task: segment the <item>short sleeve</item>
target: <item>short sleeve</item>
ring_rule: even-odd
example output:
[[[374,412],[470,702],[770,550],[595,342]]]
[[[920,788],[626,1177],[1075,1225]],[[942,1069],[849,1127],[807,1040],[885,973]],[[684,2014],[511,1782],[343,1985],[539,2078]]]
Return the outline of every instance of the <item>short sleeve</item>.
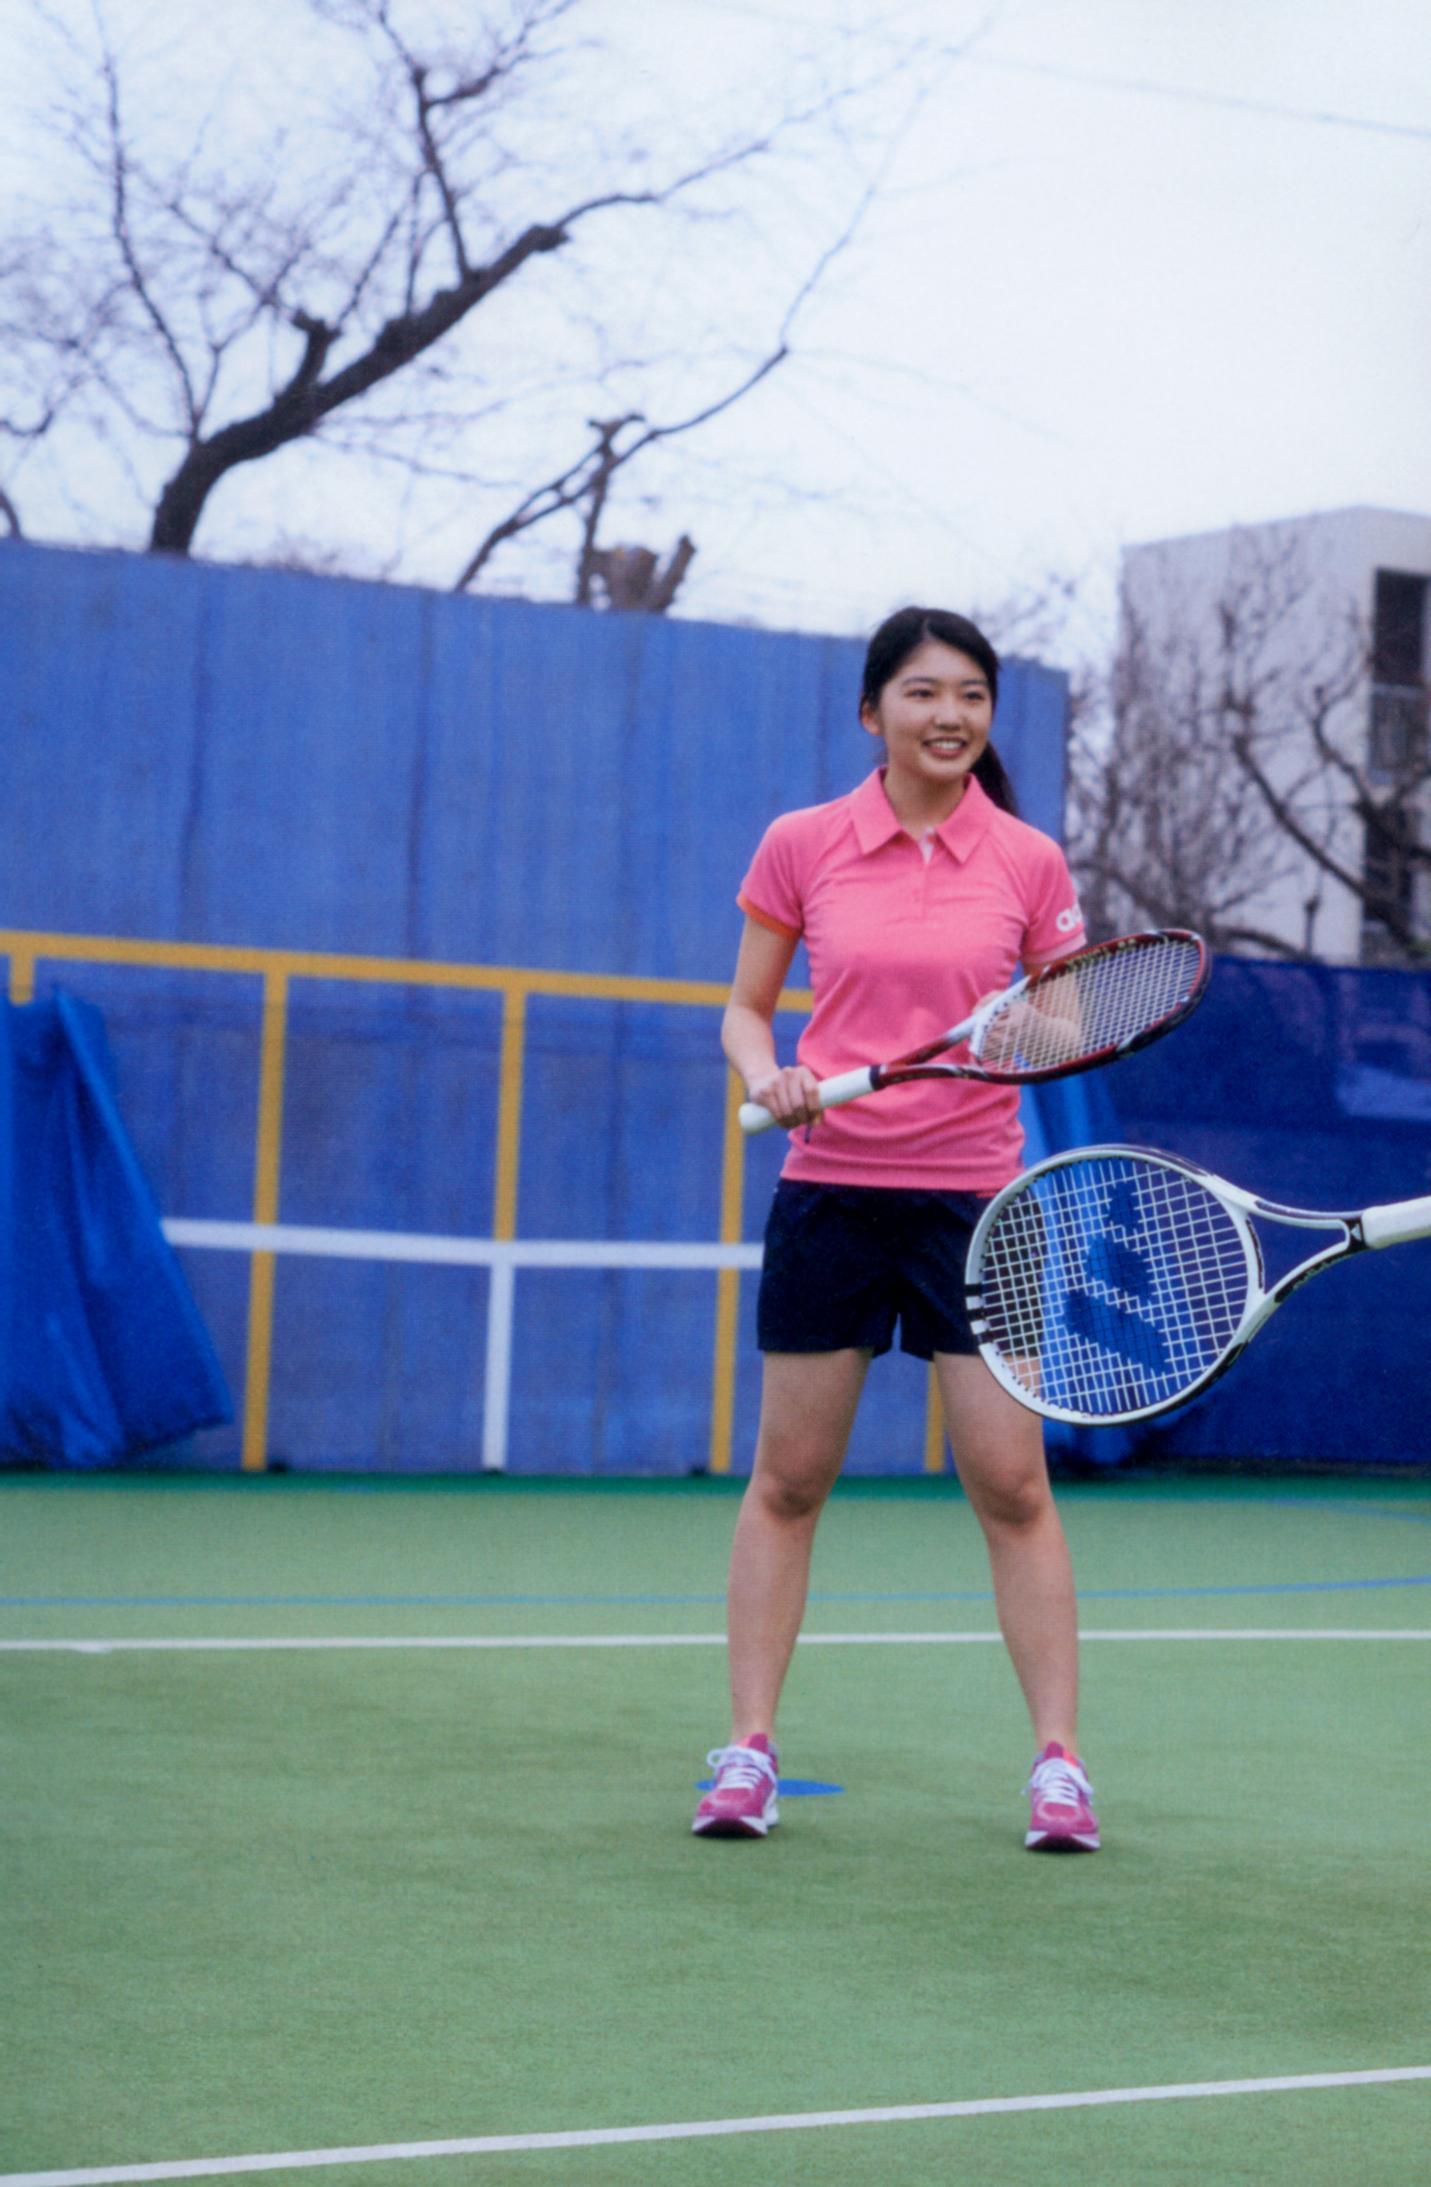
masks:
[[[798,939],[804,930],[804,914],[795,843],[786,817],[773,822],[764,835],[739,890],[736,901],[749,918],[791,939]]]
[[[1086,930],[1077,892],[1060,846],[1044,837],[1038,867],[1033,876],[1028,923],[1021,957],[1026,967],[1035,968],[1068,954],[1086,943]]]

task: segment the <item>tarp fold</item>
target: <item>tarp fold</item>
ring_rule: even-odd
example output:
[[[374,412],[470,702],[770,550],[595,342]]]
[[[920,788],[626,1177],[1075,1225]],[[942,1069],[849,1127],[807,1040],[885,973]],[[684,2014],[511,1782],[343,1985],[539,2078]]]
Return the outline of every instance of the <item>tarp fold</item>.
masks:
[[[224,1376],[116,1107],[107,1040],[98,1010],[61,991],[38,1003],[4,1006],[0,1019],[0,1287],[0,1459],[80,1468],[104,1466],[233,1418]]]

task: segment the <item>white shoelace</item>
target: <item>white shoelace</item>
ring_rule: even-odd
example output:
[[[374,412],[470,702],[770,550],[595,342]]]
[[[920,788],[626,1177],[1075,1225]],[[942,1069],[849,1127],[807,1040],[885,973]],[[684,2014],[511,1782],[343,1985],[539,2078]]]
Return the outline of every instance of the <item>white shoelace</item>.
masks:
[[[776,1782],[776,1769],[770,1757],[759,1750],[740,1746],[710,1750],[707,1756],[707,1766],[713,1769],[722,1789],[731,1786],[743,1789],[760,1786],[762,1776]]]
[[[1092,1799],[1093,1788],[1080,1767],[1064,1758],[1053,1756],[1040,1763],[1034,1769],[1023,1791],[1051,1804],[1077,1806],[1083,1798]]]

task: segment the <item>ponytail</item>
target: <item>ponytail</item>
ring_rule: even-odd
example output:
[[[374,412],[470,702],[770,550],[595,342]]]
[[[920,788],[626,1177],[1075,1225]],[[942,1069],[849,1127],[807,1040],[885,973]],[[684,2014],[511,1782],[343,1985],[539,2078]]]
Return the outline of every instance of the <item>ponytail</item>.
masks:
[[[1010,777],[992,743],[988,743],[973,769],[974,777],[994,804],[1014,817],[1018,817],[1017,800]]]

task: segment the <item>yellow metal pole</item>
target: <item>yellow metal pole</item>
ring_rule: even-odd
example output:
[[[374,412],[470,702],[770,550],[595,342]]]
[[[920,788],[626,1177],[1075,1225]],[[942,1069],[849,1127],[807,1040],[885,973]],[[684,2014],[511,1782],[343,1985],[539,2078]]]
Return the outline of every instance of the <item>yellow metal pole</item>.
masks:
[[[271,966],[264,975],[253,1222],[273,1225],[278,1219],[288,978],[287,970]],[[275,1257],[271,1251],[256,1251],[251,1257],[247,1356],[241,1464],[244,1471],[261,1471],[266,1467],[272,1344]]]
[[[711,1474],[726,1474],[731,1470],[740,1273],[735,1267],[718,1270],[711,1424],[708,1464]],[[721,1243],[740,1243],[743,1227],[744,1141],[737,1115],[745,1091],[739,1077],[733,1071],[728,1074],[723,1142],[720,1223]]]
[[[928,1370],[924,1454],[924,1470],[928,1473],[939,1473],[945,1470],[945,1440],[943,1414],[936,1372],[932,1364]]]
[[[517,1196],[526,1019],[526,988],[515,984],[507,987],[504,994],[499,1072],[499,1097],[495,1162],[493,1238],[509,1241],[517,1236]]]
[[[25,1005],[33,1000],[35,963],[33,955],[13,950],[10,955],[9,998],[14,1005]]]

